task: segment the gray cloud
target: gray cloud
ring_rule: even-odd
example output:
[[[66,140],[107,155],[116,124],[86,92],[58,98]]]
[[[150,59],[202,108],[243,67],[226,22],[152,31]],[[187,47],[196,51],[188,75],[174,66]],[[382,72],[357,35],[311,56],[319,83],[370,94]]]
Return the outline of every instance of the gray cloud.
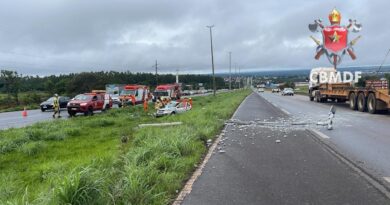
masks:
[[[352,61],[346,55],[342,66],[379,64],[389,46],[390,23],[387,11],[390,6],[390,2],[385,0],[369,1],[365,0],[327,1],[263,1],[249,0],[245,1],[219,0],[177,1],[169,0],[133,0],[129,1],[121,0],[38,0],[34,1],[22,0],[5,0],[0,2],[0,67],[15,69],[24,74],[53,74],[95,70],[123,70],[151,72],[155,58],[159,61],[161,72],[172,72],[179,68],[182,72],[203,73],[210,71],[210,53],[209,34],[205,25],[215,24],[213,32],[214,38],[216,68],[219,73],[228,69],[228,52],[233,51],[233,61],[243,69],[270,69],[311,67],[321,65],[329,65],[325,57],[319,61],[314,60],[315,44],[307,37],[312,35],[307,28],[307,24],[320,17],[326,22],[328,14],[335,5],[342,13],[344,25],[349,18],[355,18],[363,23],[362,39],[355,47],[359,59]]]

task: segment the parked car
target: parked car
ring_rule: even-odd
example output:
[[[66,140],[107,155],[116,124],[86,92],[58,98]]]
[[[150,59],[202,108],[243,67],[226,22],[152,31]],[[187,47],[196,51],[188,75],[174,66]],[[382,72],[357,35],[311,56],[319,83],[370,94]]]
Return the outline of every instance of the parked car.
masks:
[[[182,113],[192,109],[191,105],[188,103],[179,102],[175,101],[172,101],[163,108],[157,110],[157,111],[155,115],[157,116],[155,117],[159,117],[167,115],[172,115]]]
[[[294,95],[294,90],[291,88],[284,88],[282,92],[282,95],[285,96],[287,95],[292,96]]]
[[[279,93],[280,91],[280,89],[278,88],[273,88],[272,91],[272,93]]]
[[[84,113],[84,115],[93,115],[93,112],[99,110],[103,111],[111,108],[113,103],[112,100],[108,94],[102,93],[86,93],[84,94],[80,94],[78,95],[70,101],[68,102],[67,106],[68,114],[71,116],[75,116],[77,112],[78,113]]]
[[[258,88],[258,92],[264,92],[264,88]]]
[[[54,97],[50,97],[49,99],[41,103],[40,106],[41,111],[44,112],[44,111],[53,109],[54,105]],[[60,108],[66,108],[67,106],[68,101],[69,103],[70,98],[65,96],[59,96],[59,100]]]

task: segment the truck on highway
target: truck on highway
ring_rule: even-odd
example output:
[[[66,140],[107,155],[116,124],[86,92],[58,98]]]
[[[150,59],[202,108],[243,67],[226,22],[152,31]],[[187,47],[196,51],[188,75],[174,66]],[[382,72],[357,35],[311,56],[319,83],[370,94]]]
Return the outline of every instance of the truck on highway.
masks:
[[[89,93],[86,93],[77,95],[73,99],[68,102],[67,107],[68,113],[70,117],[74,116],[78,113],[84,113],[84,115],[93,115],[94,111],[98,111],[99,110],[104,111],[111,108],[112,106],[112,101],[108,94],[104,92],[93,92]]]
[[[132,105],[132,100],[131,100],[134,96],[135,100],[135,104],[140,104],[144,102],[144,100],[149,100],[150,98],[150,94],[149,87],[144,85],[125,85],[119,95],[119,99],[122,103],[122,105],[125,104]]]
[[[362,112],[368,112],[372,114],[376,113],[379,111],[388,111],[390,108],[390,94],[387,80],[374,80],[366,81],[365,87],[361,87],[355,86],[354,82],[344,82],[339,78],[336,82],[330,83],[320,83],[320,77],[319,73],[329,73],[328,77],[332,73],[336,73],[336,69],[332,68],[313,68],[310,73],[309,91],[308,93],[310,101],[325,102],[329,100],[340,102],[349,102],[349,107],[353,110],[358,110]]]
[[[181,84],[179,83],[174,83],[176,84],[172,84],[158,85],[153,93],[154,99],[153,98],[154,102],[157,98],[161,98],[180,99],[181,95]]]

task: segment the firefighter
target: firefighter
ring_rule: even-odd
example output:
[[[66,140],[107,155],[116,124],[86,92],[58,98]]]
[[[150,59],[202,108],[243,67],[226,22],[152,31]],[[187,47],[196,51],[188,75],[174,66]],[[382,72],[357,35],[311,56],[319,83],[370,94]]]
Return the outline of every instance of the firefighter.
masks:
[[[144,100],[143,107],[145,112],[149,111],[148,110],[148,100],[146,97]]]
[[[189,98],[189,104],[191,105],[191,109],[193,105],[192,98]]]
[[[54,111],[53,116],[54,119],[57,113],[58,113],[58,118],[62,117],[60,115],[60,107],[59,98],[58,94],[56,94],[54,95],[53,106]]]
[[[132,95],[130,96],[133,106],[137,105],[136,104],[136,99],[134,95]]]

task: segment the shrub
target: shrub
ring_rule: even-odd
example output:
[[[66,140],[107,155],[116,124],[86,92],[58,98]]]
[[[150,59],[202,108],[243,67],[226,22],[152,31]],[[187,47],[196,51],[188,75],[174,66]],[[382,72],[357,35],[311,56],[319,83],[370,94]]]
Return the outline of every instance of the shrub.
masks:
[[[21,152],[27,155],[32,156],[37,154],[46,148],[46,144],[44,142],[40,141],[35,141],[37,142],[32,142],[23,144],[20,148],[19,148]]]
[[[93,170],[90,168],[85,168],[80,171],[74,170],[70,175],[66,177],[60,182],[60,186],[55,189],[54,194],[52,201],[53,204],[59,204],[63,205],[68,204],[76,205],[95,204],[105,204],[103,200],[102,200],[105,193],[103,189],[104,185],[104,180],[97,175],[95,170]]]

